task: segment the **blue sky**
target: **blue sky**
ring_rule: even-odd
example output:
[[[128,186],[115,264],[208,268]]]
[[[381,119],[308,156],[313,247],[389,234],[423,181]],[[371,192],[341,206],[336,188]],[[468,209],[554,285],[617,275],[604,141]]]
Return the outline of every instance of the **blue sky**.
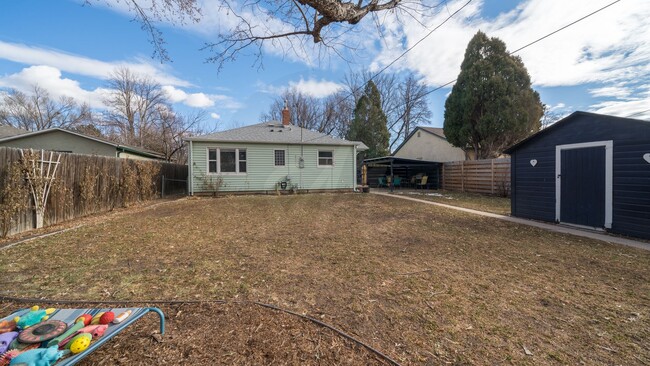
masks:
[[[210,117],[206,123],[220,129],[256,123],[278,93],[290,86],[317,97],[323,97],[338,90],[345,72],[366,69],[378,71],[466,2],[449,0],[434,12],[403,22],[396,14],[388,13],[382,17],[382,38],[371,20],[363,20],[347,40],[362,47],[347,62],[334,56],[326,57],[317,62],[311,47],[302,54],[282,54],[271,47],[264,48],[263,69],[254,64],[254,57],[243,56],[228,64],[219,72],[214,64],[204,62],[211,53],[200,50],[205,42],[216,40],[216,29],[232,22],[228,15],[214,8],[214,1],[199,2],[203,10],[202,22],[188,25],[160,24],[172,62],[162,64],[151,57],[153,50],[145,33],[124,8],[124,1],[105,6],[102,0],[83,6],[81,1],[24,0],[3,2],[0,8],[0,88],[27,89],[36,82],[54,95],[70,95],[100,110],[107,76],[114,67],[126,66],[155,78],[171,95],[176,108],[182,111],[198,108],[205,110]],[[646,0],[623,0],[606,10],[519,53],[526,65],[543,102],[561,114],[583,110],[650,119],[650,112],[639,113],[650,108],[650,4]],[[385,72],[413,72],[428,86],[435,87],[456,78],[467,42],[478,29],[504,40],[510,49],[517,48],[607,4],[612,0],[527,0],[473,0],[473,2]],[[444,101],[451,88],[444,88],[430,95],[429,101],[433,114],[429,125],[442,126]]]

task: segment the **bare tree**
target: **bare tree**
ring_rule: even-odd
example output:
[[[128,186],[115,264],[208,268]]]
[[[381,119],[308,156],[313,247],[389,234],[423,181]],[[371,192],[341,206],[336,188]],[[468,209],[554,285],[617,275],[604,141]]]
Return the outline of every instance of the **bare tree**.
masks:
[[[174,161],[180,163],[187,163],[186,145],[185,138],[198,134],[201,134],[205,132],[202,127],[202,123],[205,119],[205,111],[197,111],[184,115],[175,111],[169,106],[160,106],[157,110],[158,115],[157,138],[152,144],[157,145],[155,150],[164,154],[167,161]]]
[[[544,129],[548,127],[558,121],[562,118],[562,114],[551,108],[548,105],[544,104],[543,107],[543,115],[541,119],[541,128],[539,129]]]
[[[32,85],[32,94],[27,94],[14,89],[11,90],[2,98],[0,106],[0,123],[7,124],[12,126],[30,131],[37,131],[55,127],[66,128],[72,128],[90,120],[91,115],[89,105],[77,103],[73,98],[63,96],[55,100],[51,98],[49,93],[44,89],[37,85]]]
[[[348,95],[353,95],[356,102],[361,96],[366,83],[370,80],[374,82],[381,96],[381,107],[387,118],[388,126],[391,136],[390,145],[391,149],[408,135],[414,126],[426,123],[431,115],[426,98],[428,91],[427,87],[412,74],[407,74],[402,80],[395,74],[383,74],[377,75],[367,71],[350,73],[345,76],[343,81],[348,90]]]
[[[152,133],[155,133],[156,119],[159,115],[157,109],[166,104],[167,96],[158,83],[151,78],[133,73],[127,68],[119,68],[112,75],[108,83],[108,87],[111,91],[109,95],[104,101],[109,110],[106,116],[105,125],[114,130],[120,142],[141,147],[147,147],[146,142]]]
[[[431,116],[431,112],[428,105],[426,98],[428,94],[428,88],[418,80],[417,80],[413,74],[409,74],[403,81],[399,83],[397,94],[397,101],[395,111],[398,112],[393,114],[397,117],[393,121],[389,122],[389,129],[391,133],[391,143],[390,145],[391,151],[395,144],[400,142],[409,135],[413,127],[427,122]]]
[[[379,11],[394,10],[399,15],[412,16],[416,13],[432,8],[416,0],[361,0],[348,2],[339,0],[248,0],[241,2],[226,0],[216,0],[220,11],[233,20],[232,24],[221,24],[224,30],[218,34],[217,40],[206,45],[215,54],[207,60],[217,63],[220,69],[225,62],[234,60],[241,53],[252,47],[259,62],[265,42],[271,42],[274,47],[281,48],[286,52],[293,52],[299,55],[304,52],[308,43],[332,47],[336,45],[349,46],[338,40],[363,19],[372,14],[375,23],[379,28]],[[202,14],[196,0],[113,0],[127,6],[136,19],[147,33],[154,48],[154,56],[163,61],[169,60],[165,47],[164,37],[155,24],[159,22],[167,22],[184,24],[200,21]],[[100,2],[111,4],[110,0],[85,0],[89,4]]]
[[[352,115],[352,109],[346,100],[342,92],[321,99],[306,95],[292,88],[284,92],[275,99],[270,106],[269,111],[261,116],[261,121],[279,121],[281,118],[281,112],[286,102],[291,112],[290,122],[295,125],[327,134],[339,136],[344,136],[346,131],[344,125],[348,125]]]

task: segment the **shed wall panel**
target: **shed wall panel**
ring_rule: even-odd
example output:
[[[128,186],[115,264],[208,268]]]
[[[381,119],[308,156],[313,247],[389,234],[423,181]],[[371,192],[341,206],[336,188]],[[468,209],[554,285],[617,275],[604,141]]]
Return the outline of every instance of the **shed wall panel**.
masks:
[[[583,113],[578,113],[569,117],[558,126],[542,133],[516,148],[512,154],[512,183],[513,187],[512,206],[513,215],[526,218],[547,221],[555,221],[555,150],[558,145],[600,141],[613,141],[613,183],[612,232],[646,238],[650,238],[650,164],[643,159],[643,155],[650,152],[650,122]],[[537,165],[533,168],[530,163],[531,159],[537,159]]]

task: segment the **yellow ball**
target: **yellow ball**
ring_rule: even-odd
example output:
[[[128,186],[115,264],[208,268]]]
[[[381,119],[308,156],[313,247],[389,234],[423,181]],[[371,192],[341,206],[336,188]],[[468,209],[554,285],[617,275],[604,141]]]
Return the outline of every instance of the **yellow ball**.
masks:
[[[83,333],[77,336],[72,340],[69,348],[72,354],[77,354],[87,349],[91,343],[92,335],[88,333]]]

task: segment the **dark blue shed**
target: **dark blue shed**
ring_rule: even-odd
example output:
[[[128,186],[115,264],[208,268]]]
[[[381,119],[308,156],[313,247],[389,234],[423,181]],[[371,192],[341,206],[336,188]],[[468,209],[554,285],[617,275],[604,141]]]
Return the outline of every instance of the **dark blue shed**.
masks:
[[[504,151],[511,155],[511,214],[518,217],[603,229],[616,233],[650,239],[650,122],[646,121],[582,112],[576,112]]]

